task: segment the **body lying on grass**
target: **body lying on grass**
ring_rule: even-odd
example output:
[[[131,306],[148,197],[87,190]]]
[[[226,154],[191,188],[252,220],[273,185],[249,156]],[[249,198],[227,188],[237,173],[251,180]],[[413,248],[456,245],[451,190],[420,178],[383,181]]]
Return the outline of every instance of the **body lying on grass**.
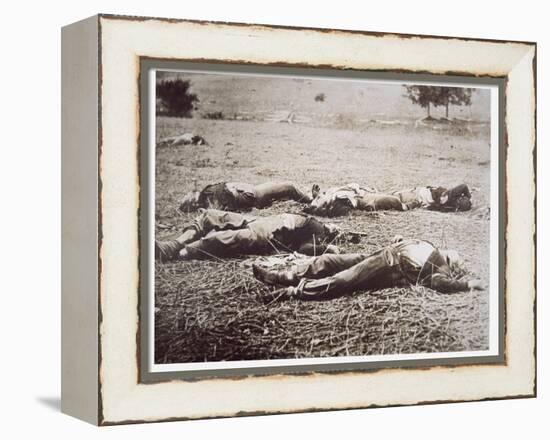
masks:
[[[161,139],[158,143],[159,146],[169,146],[192,145],[209,145],[206,141],[202,136],[192,133],[184,133],[179,135],[178,135]]]
[[[345,215],[355,209],[367,211],[392,210],[403,211],[421,207],[434,210],[447,211],[465,211],[471,209],[471,195],[467,185],[462,184],[450,189],[439,187],[417,187],[412,189],[393,192],[389,194],[382,193],[373,188],[362,186],[356,183],[351,183],[344,186],[331,188],[321,193],[319,186],[314,185],[312,191],[314,199],[303,211],[312,214],[331,217]]]
[[[314,198],[310,204],[303,209],[306,213],[331,217],[345,215],[354,209],[368,211],[391,210],[403,211],[409,209],[397,196],[380,193],[374,188],[362,186],[356,183],[350,183],[340,187],[329,188],[325,191],[321,192],[318,185],[314,185],[312,192]]]
[[[297,202],[309,204],[313,198],[299,190],[297,186],[289,182],[271,182],[255,185],[239,182],[220,182],[208,185],[200,191],[192,191],[186,194],[182,199],[179,208],[181,211],[188,212],[194,211],[200,208],[209,208],[234,211],[237,210],[249,210],[253,208],[265,208],[270,206],[276,201],[289,200],[293,200]]]
[[[468,211],[472,207],[470,190],[466,184],[461,184],[449,189],[442,187],[435,187],[431,186],[421,187],[416,187],[411,189],[394,192],[391,194],[395,196],[410,209],[421,207],[432,210],[443,211]]]
[[[261,255],[291,251],[295,251],[308,255],[318,255],[322,253],[339,253],[338,248],[330,243],[336,238],[338,231],[335,225],[323,223],[312,217],[299,214],[281,214],[264,217],[257,217],[212,209],[199,209],[199,214],[192,223],[184,227],[182,234],[172,241],[155,241],[155,258],[159,261],[231,257],[242,255]]]
[[[302,265],[298,264],[283,270],[268,270],[257,264],[253,265],[254,276],[263,283],[289,287],[272,295],[277,298],[295,298],[305,300],[318,300],[332,298],[364,289],[373,289],[411,285],[422,285],[443,293],[450,293],[484,288],[480,280],[470,279],[455,279],[452,273],[461,271],[462,261],[456,251],[440,250],[427,241],[414,239],[405,240],[401,237],[395,237],[391,244],[369,255],[357,254],[323,255],[313,259]]]

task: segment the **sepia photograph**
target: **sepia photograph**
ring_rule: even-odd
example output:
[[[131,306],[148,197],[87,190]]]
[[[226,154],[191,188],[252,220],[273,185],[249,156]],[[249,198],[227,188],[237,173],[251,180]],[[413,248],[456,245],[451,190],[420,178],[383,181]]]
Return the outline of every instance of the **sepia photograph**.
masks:
[[[67,25],[62,30],[61,395],[61,412],[100,426],[451,403],[486,401],[537,397],[537,172],[537,44],[485,35],[489,40],[458,35],[384,33],[371,29],[308,26],[304,23],[260,24],[101,14]]]
[[[150,178],[152,270],[150,296],[150,343],[151,371],[174,371],[283,365],[474,357],[499,353],[499,128],[498,87],[483,84],[373,78],[340,78],[332,76],[162,69],[156,69],[149,80],[150,150],[154,159]]]

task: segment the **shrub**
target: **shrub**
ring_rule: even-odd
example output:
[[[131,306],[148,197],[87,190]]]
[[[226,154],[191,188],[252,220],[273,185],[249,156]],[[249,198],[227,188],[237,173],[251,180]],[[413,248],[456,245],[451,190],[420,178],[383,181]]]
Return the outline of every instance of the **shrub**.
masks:
[[[314,99],[315,99],[316,102],[324,102],[326,97],[327,96],[323,93],[320,93],[316,95]]]
[[[198,97],[189,91],[191,81],[178,78],[163,80],[157,83],[156,88],[157,104],[156,111],[157,115],[175,116],[182,117],[190,117],[194,107],[194,103],[199,101]]]
[[[216,120],[221,120],[225,119],[225,117],[222,111],[218,111],[214,112],[209,112],[203,115],[203,118],[207,119]]]

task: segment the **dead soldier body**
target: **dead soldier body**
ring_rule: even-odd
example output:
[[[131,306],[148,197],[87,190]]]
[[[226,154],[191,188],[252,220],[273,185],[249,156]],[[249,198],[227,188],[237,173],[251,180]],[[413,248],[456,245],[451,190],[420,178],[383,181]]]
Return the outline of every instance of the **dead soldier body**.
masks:
[[[181,235],[172,241],[155,241],[155,258],[159,261],[232,257],[242,255],[264,255],[272,253],[295,251],[309,255],[317,255],[324,252],[331,253],[339,252],[337,247],[330,244],[336,237],[338,233],[337,228],[333,225],[323,223],[312,217],[299,214],[282,214],[265,217],[258,217],[211,209],[199,209],[200,214],[193,222],[185,227]]]
[[[432,210],[445,211],[466,211],[472,208],[471,194],[467,185],[463,184],[450,188],[426,186],[393,192],[389,194],[382,193],[373,188],[358,185],[354,182],[341,187],[333,188],[321,192],[318,186],[314,185],[312,191],[314,198],[310,205],[304,208],[305,212],[322,216],[339,216],[348,214],[353,209],[368,211],[391,210],[404,211],[421,207]]]
[[[475,289],[483,290],[482,282],[474,279],[463,280],[453,279],[453,271],[461,266],[461,261],[457,251],[440,250],[427,241],[414,239],[404,240],[400,237],[396,237],[391,244],[369,255],[357,254],[321,255],[302,265],[298,264],[286,270],[268,270],[256,264],[253,265],[254,277],[265,283],[280,286],[290,286],[285,290],[274,293],[277,298],[295,298],[303,300],[319,300],[332,298],[363,289],[374,289],[415,284],[428,287],[443,293],[450,293]]]
[[[304,212],[317,215],[330,217],[346,215],[353,209],[368,211],[387,210],[392,210],[403,211],[409,208],[395,195],[384,194],[371,187],[362,186],[356,183],[350,183],[340,187],[331,188],[321,192],[318,185],[313,186],[312,193],[314,198],[310,205],[304,208]]]
[[[421,207],[431,210],[444,211],[466,211],[470,210],[472,206],[471,197],[471,192],[466,184],[461,184],[449,189],[442,187],[436,187],[430,186],[422,187],[417,187],[407,190],[393,192],[392,195],[395,196],[410,209]]]
[[[182,199],[179,208],[181,211],[188,212],[194,211],[200,208],[209,208],[227,210],[249,210],[253,208],[264,208],[268,207],[276,201],[291,200],[302,203],[309,204],[312,198],[298,189],[293,183],[287,182],[271,182],[255,185],[239,182],[221,182],[208,185],[200,191],[192,191],[186,194]]]

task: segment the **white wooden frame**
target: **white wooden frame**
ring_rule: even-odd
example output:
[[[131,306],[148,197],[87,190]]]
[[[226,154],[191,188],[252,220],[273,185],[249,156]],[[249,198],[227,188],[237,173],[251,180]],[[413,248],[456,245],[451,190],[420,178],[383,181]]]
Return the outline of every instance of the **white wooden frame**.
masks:
[[[429,402],[464,401],[534,396],[536,392],[535,319],[535,104],[536,46],[532,43],[319,30],[110,16],[101,15],[64,27],[62,36],[63,110],[63,186],[62,411],[98,425],[302,411],[419,404]],[[212,379],[145,384],[139,383],[139,359],[137,342],[139,298],[139,258],[138,222],[139,200],[139,66],[141,57],[223,62],[304,66],[326,66],[347,69],[506,77],[506,311],[506,363],[499,365],[390,369],[374,372],[343,372],[338,374],[278,375],[240,379]]]

